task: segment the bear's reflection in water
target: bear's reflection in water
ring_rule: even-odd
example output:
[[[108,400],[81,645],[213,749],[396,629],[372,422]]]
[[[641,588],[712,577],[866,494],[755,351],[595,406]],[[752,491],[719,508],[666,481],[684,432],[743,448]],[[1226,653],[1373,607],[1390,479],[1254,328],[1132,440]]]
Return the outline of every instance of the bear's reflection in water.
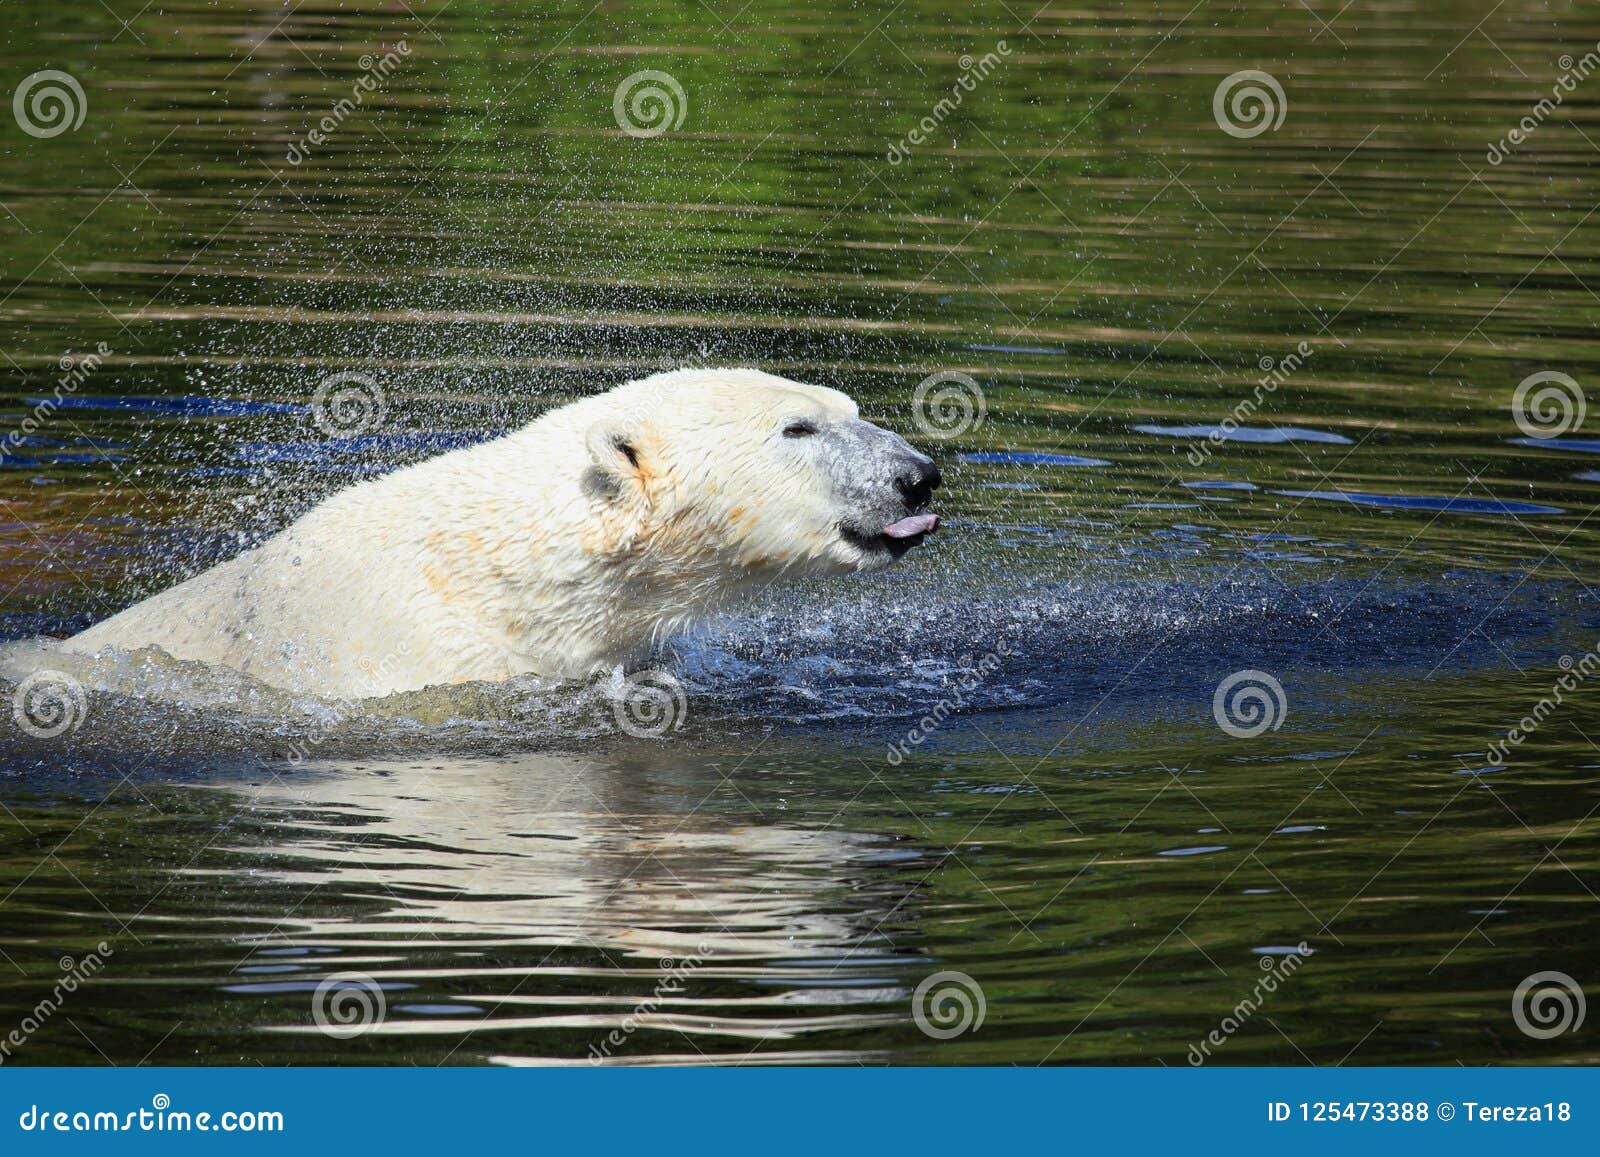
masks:
[[[307,900],[266,935],[251,938],[245,973],[293,958],[315,968],[318,980],[355,969],[385,991],[386,1015],[365,1031],[430,1037],[471,1034],[472,1044],[454,1059],[596,1060],[595,1043],[617,1028],[628,1038],[615,1057],[697,1059],[732,1044],[737,1055],[805,1034],[905,1021],[908,1012],[906,980],[928,970],[928,962],[898,955],[890,935],[931,864],[884,837],[782,826],[782,813],[760,813],[715,772],[681,765],[629,766],[596,758],[530,754],[503,759],[301,766],[253,790],[252,810],[269,820],[267,846],[248,848],[253,876],[306,892]],[[230,992],[283,991],[283,985],[229,984]],[[796,1060],[796,1049],[781,1046],[763,1057]],[[303,1018],[277,1031],[318,1031]],[[293,986],[313,987],[302,971]]]

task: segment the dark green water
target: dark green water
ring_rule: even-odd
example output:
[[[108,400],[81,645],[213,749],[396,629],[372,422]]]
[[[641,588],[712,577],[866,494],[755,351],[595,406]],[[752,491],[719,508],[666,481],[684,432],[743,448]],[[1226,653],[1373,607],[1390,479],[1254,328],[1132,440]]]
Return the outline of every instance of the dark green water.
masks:
[[[1512,1010],[1519,983],[1549,971],[1594,988],[1600,945],[1600,716],[1593,689],[1600,415],[1524,435],[1512,397],[1530,375],[1558,373],[1598,406],[1600,77],[1582,75],[1600,20],[1578,4],[1045,6],[681,7],[427,3],[184,4],[75,6],[10,4],[2,71],[11,94],[45,68],[72,76],[83,123],[42,137],[0,114],[0,631],[8,639],[71,631],[232,552],[354,478],[526,421],[554,403],[671,365],[746,364],[838,387],[941,459],[948,527],[890,576],[786,591],[663,656],[687,688],[682,728],[659,740],[623,736],[598,689],[468,688],[347,711],[165,664],[86,670],[74,728],[39,738],[0,709],[0,1039],[5,1063],[704,1061],[1185,1064],[1213,1030],[1212,1063],[1586,1062],[1599,1056],[1594,1017],[1547,1035]],[[623,132],[613,97],[641,69],[670,73],[682,121],[651,137]],[[1271,74],[1282,123],[1250,137],[1223,131],[1212,98],[1244,69]],[[1274,729],[1244,738],[1219,726],[1212,695],[1238,671],[1272,675]],[[983,419],[943,438],[912,398],[934,372],[961,372],[982,390]],[[984,1018],[947,1040],[918,1028],[919,983],[955,971]],[[382,396],[381,414],[330,433],[308,409],[322,382],[354,371]],[[1285,440],[1210,444],[1200,434],[1261,393],[1247,426]],[[1523,744],[1489,754],[1565,675],[1575,684]],[[319,1031],[313,1012],[346,1002],[368,1023],[355,1036]],[[347,114],[336,108],[388,53],[395,62]],[[95,974],[55,1003],[51,993],[93,952]],[[934,711],[941,725],[891,758],[891,745]],[[1496,164],[1487,152],[1529,116],[1535,127]]]

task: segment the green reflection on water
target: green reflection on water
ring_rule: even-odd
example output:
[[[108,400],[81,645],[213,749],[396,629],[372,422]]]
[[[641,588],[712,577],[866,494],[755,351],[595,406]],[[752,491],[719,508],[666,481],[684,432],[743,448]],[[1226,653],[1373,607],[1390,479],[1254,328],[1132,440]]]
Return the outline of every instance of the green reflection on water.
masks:
[[[1556,368],[1586,385],[1597,379],[1592,98],[1578,97],[1499,166],[1483,157],[1600,33],[1578,5],[1503,4],[1475,35],[1482,5],[1347,10],[1151,4],[1015,15],[926,2],[881,13],[830,8],[620,10],[457,2],[435,5],[165,5],[120,30],[104,10],[30,4],[9,13],[5,76],[65,68],[88,94],[84,127],[51,139],[1,133],[0,431],[17,430],[68,354],[112,350],[78,393],[109,398],[200,396],[303,403],[331,370],[371,372],[390,396],[389,432],[495,431],[563,399],[669,363],[743,361],[849,389],[872,415],[918,439],[911,390],[930,371],[961,370],[984,387],[985,423],[942,443],[954,530],[927,572],[980,575],[993,527],[1044,528],[1004,557],[1021,581],[1075,574],[1091,559],[1160,579],[1190,572],[1174,526],[1201,527],[1205,561],[1292,587],[1306,568],[1430,581],[1449,568],[1528,572],[1567,584],[1574,606],[1597,561],[1590,454],[1512,444],[1511,392],[1529,373]],[[1313,734],[1280,733],[1242,749],[1218,733],[1125,718],[1079,731],[1076,713],[954,728],[940,747],[870,780],[838,736],[763,757],[724,785],[744,746],[683,760],[658,816],[676,817],[712,788],[725,821],[900,840],[917,854],[831,874],[821,856],[812,907],[880,930],[896,962],[861,972],[885,991],[850,1012],[894,1017],[764,1042],[696,1037],[695,1048],[885,1052],[902,1060],[1182,1062],[1260,973],[1249,948],[1311,939],[1319,953],[1218,1056],[1228,1062],[1453,1061],[1593,1059],[1592,1033],[1535,1043],[1509,1021],[1509,993],[1525,974],[1592,960],[1594,731],[1582,697],[1492,777],[1455,774],[1548,689],[1552,672],[1505,670],[1392,682]],[[23,783],[3,828],[4,1006],[27,1010],[67,954],[117,933],[114,969],[32,1040],[25,1059],[375,1059],[583,1056],[591,1028],[510,1029],[495,1042],[378,1035],[342,1045],[252,1031],[307,1019],[307,999],[220,992],[244,936],[265,933],[305,895],[306,878],[250,877],[296,840],[260,822],[218,839],[233,798],[155,784],[91,812]],[[108,612],[283,519],[351,474],[240,456],[238,447],[320,440],[304,413],[176,418],[102,409],[63,411],[1,469],[0,610],[64,623]],[[1195,466],[1194,443],[1132,429],[1218,423],[1301,343],[1312,352],[1264,401],[1255,421],[1341,434],[1349,444],[1224,445]],[[972,973],[989,998],[985,1028],[934,1048],[903,1017],[926,961]],[[1272,72],[1289,102],[1281,128],[1248,140],[1221,133],[1211,114],[1218,81],[1245,67]],[[618,83],[645,67],[671,72],[688,101],[682,127],[646,140],[619,131],[611,107]],[[1513,518],[1356,508],[1273,493],[1332,490],[1537,502],[1567,513]],[[406,40],[412,54],[298,166],[285,155],[357,82],[362,58]],[[1011,52],[903,165],[887,154],[1000,38]],[[394,1002],[484,996],[442,943],[392,952],[438,974]],[[305,901],[308,918],[356,922],[393,900],[350,885]],[[979,449],[1056,451],[1108,460],[1102,469],[961,463]],[[648,981],[550,977],[546,995],[643,996]],[[751,997],[758,979],[698,979],[695,1001]],[[643,1033],[632,1051],[694,1055],[681,1035]],[[777,854],[736,845],[729,861],[758,881]],[[574,941],[556,963],[607,967],[604,952]],[[511,967],[539,960],[518,944],[489,953]],[[1298,536],[1279,558],[1258,548],[1260,534]],[[1259,489],[1194,491],[1181,483],[1222,479]],[[813,929],[821,952],[850,938]]]

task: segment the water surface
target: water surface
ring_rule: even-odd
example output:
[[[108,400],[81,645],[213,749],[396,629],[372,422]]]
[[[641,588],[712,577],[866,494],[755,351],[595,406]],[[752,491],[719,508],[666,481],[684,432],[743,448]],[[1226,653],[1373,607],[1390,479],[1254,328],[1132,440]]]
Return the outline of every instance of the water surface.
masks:
[[[939,455],[947,528],[890,575],[789,589],[670,644],[658,661],[684,688],[673,726],[658,739],[625,733],[609,686],[456,688],[349,708],[146,655],[68,669],[86,694],[69,729],[42,739],[0,718],[0,1029],[36,1021],[7,1063],[977,1062],[1186,1064],[1213,1031],[1210,1064],[1592,1062],[1594,1024],[1541,1038],[1519,1028],[1512,993],[1535,972],[1594,983],[1600,718],[1585,680],[1519,744],[1505,738],[1600,641],[1594,422],[1530,437],[1512,413],[1518,383],[1539,372],[1597,381],[1596,99],[1582,84],[1499,164],[1486,156],[1600,37],[1600,21],[1577,5],[1124,5],[1106,11],[915,2],[882,11],[755,4],[644,12],[573,4],[176,4],[138,13],[31,4],[9,14],[5,76],[64,69],[85,92],[83,125],[55,136],[0,134],[0,628],[10,640],[69,633],[259,539],[338,486],[524,423],[552,405],[667,366],[745,363],[848,390],[868,414]],[[1226,133],[1212,111],[1219,83],[1250,68],[1282,86],[1283,121],[1253,137]],[[642,69],[668,72],[682,89],[682,122],[653,137],[623,132],[612,101]],[[981,423],[917,409],[915,387],[932,373],[963,374],[982,392]],[[946,1036],[918,986],[952,972],[983,1017]],[[380,403],[329,425],[317,389],[343,373]],[[399,62],[318,144],[307,137],[386,53]],[[1217,689],[1240,671],[1272,677],[1237,716],[1213,712]],[[907,136],[990,53],[996,61],[920,145]],[[92,953],[104,966],[43,1018],[38,1003]],[[1239,1003],[1303,944],[1301,963],[1245,1017]]]

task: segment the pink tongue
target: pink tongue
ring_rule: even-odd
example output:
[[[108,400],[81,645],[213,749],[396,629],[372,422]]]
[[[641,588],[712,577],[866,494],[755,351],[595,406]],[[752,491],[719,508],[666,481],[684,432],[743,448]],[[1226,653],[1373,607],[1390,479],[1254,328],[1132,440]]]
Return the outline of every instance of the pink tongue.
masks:
[[[936,514],[925,513],[910,516],[890,524],[884,528],[882,533],[887,537],[896,539],[907,538],[933,531],[938,527],[940,519]]]

